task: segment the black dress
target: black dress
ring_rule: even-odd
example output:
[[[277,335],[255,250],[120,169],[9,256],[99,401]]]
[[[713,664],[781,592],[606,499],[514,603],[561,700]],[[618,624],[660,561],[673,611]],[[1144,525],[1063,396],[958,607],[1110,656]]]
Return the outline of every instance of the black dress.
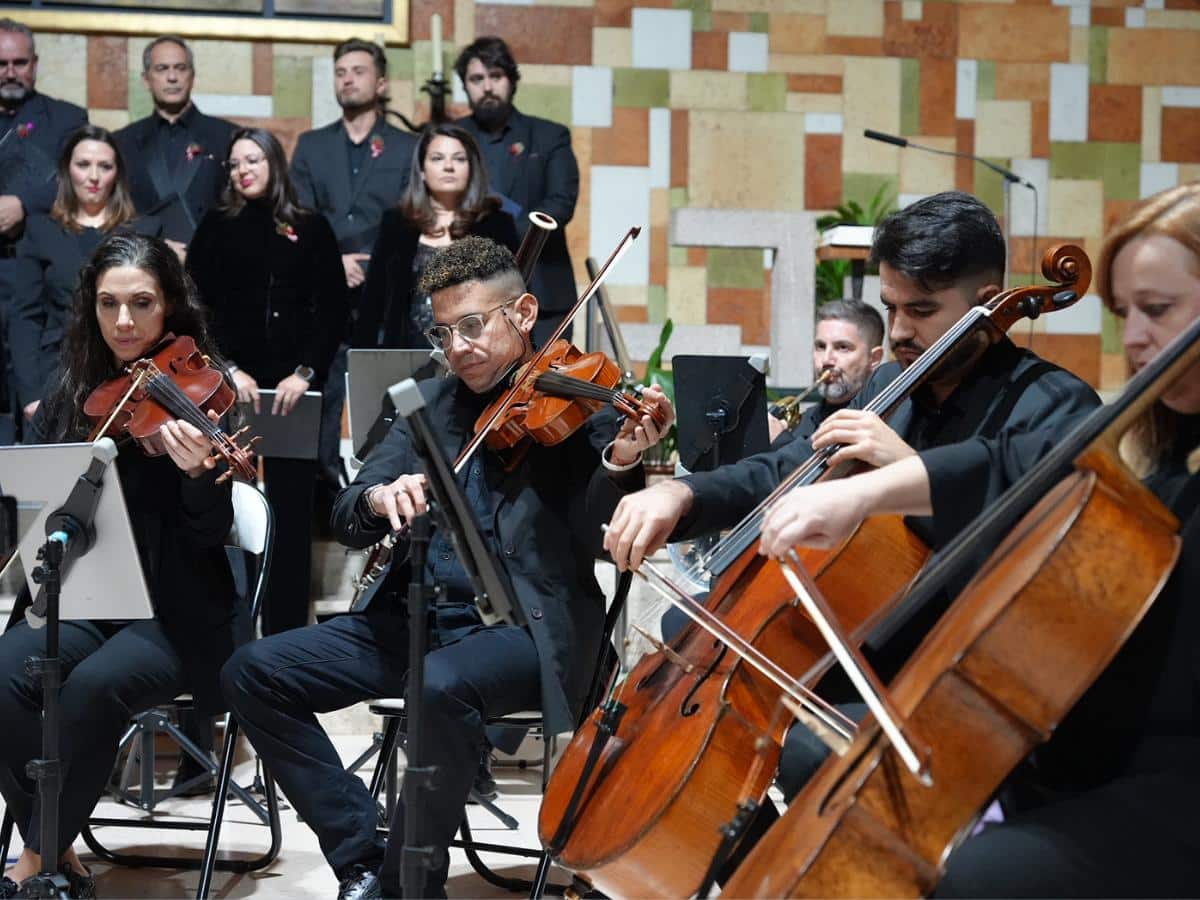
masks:
[[[130,443],[123,444],[116,462],[140,560],[155,610],[155,618],[128,623],[76,621],[62,622],[60,648],[63,661],[61,755],[63,770],[59,847],[71,845],[108,782],[129,717],[190,690],[203,710],[212,714],[223,708],[216,674],[237,645],[249,637],[248,611],[237,599],[224,545],[233,520],[230,484],[216,484],[216,471],[191,479],[166,456],[150,458]],[[0,742],[0,791],[29,847],[39,849],[36,785],[25,776],[25,762],[40,754],[41,686],[25,673],[24,660],[33,653],[45,653],[45,633],[31,629],[22,617],[30,595],[23,589],[9,627],[0,638],[0,715],[5,737]],[[56,433],[43,402],[30,425],[29,443],[45,443]]]
[[[1001,795],[1007,820],[971,838],[951,856],[937,896],[998,897],[1088,896],[1123,897],[1195,896],[1200,887],[1200,835],[1194,822],[1200,799],[1200,593],[1200,476],[1187,471],[1186,456],[1200,444],[1200,415],[1178,417],[1182,442],[1144,483],[1181,521],[1182,547],[1176,566],[1153,605],[1109,666],[1064,719],[1049,742],[1016,771]],[[976,442],[921,454],[929,472],[935,518],[961,519],[964,507],[994,498],[1007,482],[1029,468],[1057,438],[1050,431],[995,443]]]
[[[398,209],[391,209],[384,214],[379,236],[372,253],[351,346],[362,348],[382,347],[391,348],[428,348],[428,343],[419,327],[420,317],[414,315],[413,302],[418,271],[413,267],[423,246],[420,242],[421,232],[407,221]],[[517,231],[511,217],[504,212],[496,211],[476,221],[469,230],[471,234],[488,238],[515,252],[518,245]]]
[[[322,215],[308,214],[292,227],[278,222],[266,202],[250,202],[234,217],[215,210],[207,214],[189,245],[188,267],[211,314],[214,337],[223,354],[258,382],[261,389],[273,389],[300,366],[311,366],[315,373],[311,389],[320,390],[343,332],[347,315],[345,278],[333,229]],[[276,515],[275,565],[261,617],[264,635],[307,624],[308,611],[312,524],[317,461],[271,458],[264,460],[265,491]]]

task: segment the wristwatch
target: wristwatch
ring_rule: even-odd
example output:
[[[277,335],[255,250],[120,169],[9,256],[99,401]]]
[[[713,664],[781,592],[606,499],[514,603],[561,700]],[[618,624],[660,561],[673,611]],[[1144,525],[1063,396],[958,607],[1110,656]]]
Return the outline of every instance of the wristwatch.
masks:
[[[298,365],[295,369],[293,374],[311,383],[315,377],[315,371],[311,366],[303,365]]]

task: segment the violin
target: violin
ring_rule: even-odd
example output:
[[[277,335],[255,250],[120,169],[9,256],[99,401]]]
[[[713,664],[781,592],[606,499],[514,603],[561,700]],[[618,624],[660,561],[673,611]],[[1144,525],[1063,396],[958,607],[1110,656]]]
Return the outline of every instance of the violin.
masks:
[[[666,417],[662,410],[616,388],[622,377],[621,370],[615,362],[600,351],[584,353],[566,340],[560,339],[550,344],[532,360],[517,371],[509,404],[494,422],[490,422],[495,410],[506,398],[499,398],[479,416],[475,425],[476,431],[487,430],[486,444],[490,449],[501,451],[513,450],[529,440],[548,447],[558,444],[573,433],[594,413],[609,403],[628,417],[638,419],[648,414],[659,427],[666,427]]]
[[[185,421],[200,430],[213,444],[215,457],[225,460],[228,468],[217,480],[221,483],[233,473],[248,481],[255,481],[257,473],[252,447],[258,437],[240,446],[238,440],[248,426],[230,436],[208,417],[209,410],[221,416],[231,408],[237,393],[207,356],[201,353],[192,337],[166,334],[152,356],[129,363],[122,374],[102,384],[92,391],[84,403],[84,414],[95,424],[88,441],[108,436],[118,439],[128,434],[149,457],[166,452],[159,436],[160,427],[173,419]]]
[[[1179,520],[1123,465],[1116,448],[1123,433],[1200,358],[1200,318],[1132,378],[1120,397],[1082,420],[1033,469],[952,542],[910,595],[917,607],[955,580],[976,546],[998,547],[890,684],[892,702],[909,732],[925,746],[929,784],[920,783],[898,759],[896,745],[869,716],[844,755],[827,761],[738,868],[722,892],[736,897],[918,897],[932,892],[952,851],[967,838],[988,801],[1016,765],[1046,739],[1130,637],[1167,581],[1180,552]]]
[[[800,485],[847,474],[848,468],[828,464],[836,446],[817,451],[700,561],[691,577],[712,586],[704,604],[646,562],[639,571],[655,590],[693,619],[686,629],[637,663],[610,703],[595,711],[576,732],[547,784],[538,822],[540,839],[559,863],[610,896],[690,896],[696,892],[722,840],[720,827],[733,816],[743,795],[762,800],[771,782],[788,722],[778,711],[783,706],[840,753],[853,743],[856,727],[811,690],[834,662],[818,619],[800,605],[786,572],[756,552],[762,522],[772,503]],[[834,617],[856,642],[886,611],[886,602],[909,586],[928,558],[929,550],[898,516],[869,518],[843,546],[829,550],[801,550],[803,566],[830,601]],[[968,312],[866,407],[886,420],[919,385],[936,380],[949,364],[1000,339],[1015,322],[1069,307],[1086,291],[1092,269],[1082,249],[1067,245],[1050,248],[1043,258],[1043,273],[1052,284],[1011,289]]]
[[[656,424],[665,425],[665,413],[657,407],[616,388],[622,377],[620,367],[601,352],[584,353],[561,337],[576,313],[601,287],[608,274],[640,233],[640,228],[632,227],[545,344],[532,358],[514,367],[508,387],[481,413],[475,424],[475,435],[462,450],[454,465],[454,472],[459,472],[478,448],[485,444],[494,451],[507,452],[506,469],[513,470],[533,442],[549,446],[565,440],[593,414],[605,405],[611,404],[627,416],[638,417],[649,415]]]

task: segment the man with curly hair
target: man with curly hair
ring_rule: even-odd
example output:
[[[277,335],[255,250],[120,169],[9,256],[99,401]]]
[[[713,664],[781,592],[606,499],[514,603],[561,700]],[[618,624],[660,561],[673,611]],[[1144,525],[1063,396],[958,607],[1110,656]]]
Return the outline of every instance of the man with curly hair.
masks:
[[[223,689],[250,739],[305,822],[317,832],[326,858],[340,881],[339,898],[400,897],[404,816],[418,816],[418,843],[433,850],[421,897],[444,897],[451,841],[460,823],[481,753],[489,717],[540,707],[549,733],[573,729],[592,675],[578,660],[597,658],[606,604],[592,571],[601,550],[601,528],[622,496],[645,483],[640,458],[664,433],[648,416],[616,426],[615,416],[601,413],[553,448],[534,444],[513,469],[491,449],[479,449],[460,474],[463,490],[526,618],[527,626],[481,624],[469,580],[447,534],[434,530],[424,571],[413,572],[400,539],[392,567],[363,611],[254,642],[236,654],[222,672]],[[539,311],[508,250],[482,238],[467,237],[437,252],[426,268],[422,286],[432,297],[435,324],[426,332],[431,343],[444,351],[453,376],[422,383],[428,413],[447,457],[454,457],[471,437],[477,416],[507,386],[509,373],[532,354],[530,335]],[[387,845],[376,837],[376,806],[359,777],[345,772],[338,754],[313,715],[367,699],[403,694],[409,666],[406,590],[413,577],[440,588],[432,614],[422,702],[423,741],[436,758],[437,778],[416,809],[396,808]],[[426,511],[425,479],[405,421],[400,417],[335,505],[332,525],[344,544],[365,548]],[[649,388],[645,398],[674,418],[669,402],[659,389]]]

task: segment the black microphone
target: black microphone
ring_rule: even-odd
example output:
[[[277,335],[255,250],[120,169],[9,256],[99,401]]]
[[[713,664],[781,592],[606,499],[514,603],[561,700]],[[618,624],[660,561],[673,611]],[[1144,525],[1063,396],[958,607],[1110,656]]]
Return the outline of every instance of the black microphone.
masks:
[[[45,531],[48,541],[56,541],[63,545],[63,558],[60,564],[60,577],[65,577],[74,561],[86,554],[95,545],[96,535],[94,521],[98,508],[104,475],[110,463],[117,458],[118,450],[112,438],[103,437],[93,443],[92,458],[88,470],[79,477],[64,504],[49,514],[45,521]],[[25,613],[28,623],[35,629],[44,626],[47,604],[44,584]]]
[[[901,147],[905,147],[909,146],[909,141],[905,138],[875,131],[867,128],[864,132],[864,136],[871,139],[895,145]]]
[[[905,138],[875,131],[870,129],[865,129],[863,133],[866,138],[905,148],[909,147],[933,153],[961,158],[970,159],[981,164],[1000,175],[1010,182],[1022,185],[1036,191],[1036,186],[1011,171],[993,163],[987,159],[971,154],[941,149],[918,144],[911,142]]]

